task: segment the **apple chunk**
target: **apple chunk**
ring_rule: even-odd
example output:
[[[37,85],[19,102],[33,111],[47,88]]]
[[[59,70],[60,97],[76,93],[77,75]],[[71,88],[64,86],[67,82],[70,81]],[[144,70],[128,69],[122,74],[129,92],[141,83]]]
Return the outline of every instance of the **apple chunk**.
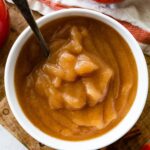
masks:
[[[83,84],[80,80],[75,82],[65,83],[62,87],[62,93],[65,105],[67,109],[74,110],[80,109],[84,107],[86,103],[86,94],[85,89]]]
[[[87,56],[84,54],[82,54],[77,57],[77,61],[75,67],[75,71],[76,71],[78,75],[83,76],[88,74],[98,69],[98,66]]]

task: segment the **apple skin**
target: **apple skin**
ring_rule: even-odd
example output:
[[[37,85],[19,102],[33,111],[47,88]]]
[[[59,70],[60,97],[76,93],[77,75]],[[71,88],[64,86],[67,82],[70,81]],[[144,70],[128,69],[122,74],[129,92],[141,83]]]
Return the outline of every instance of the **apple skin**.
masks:
[[[124,0],[95,0],[95,1],[108,4],[113,3],[117,3],[122,1]]]
[[[141,149],[142,150],[150,150],[150,143],[146,143]]]
[[[0,48],[1,48],[5,41],[9,33],[9,16],[7,7],[5,2],[3,1],[5,0],[0,0]]]

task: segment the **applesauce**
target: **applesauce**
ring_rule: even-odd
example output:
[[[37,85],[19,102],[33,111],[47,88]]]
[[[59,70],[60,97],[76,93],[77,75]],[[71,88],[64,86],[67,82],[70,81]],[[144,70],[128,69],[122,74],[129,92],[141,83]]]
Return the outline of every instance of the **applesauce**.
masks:
[[[55,137],[67,140],[84,140],[102,135],[110,130],[118,124],[128,112],[135,98],[137,87],[137,70],[135,60],[129,47],[122,37],[112,28],[101,22],[93,19],[81,17],[69,17],[54,21],[45,25],[41,29],[43,34],[49,46],[50,54],[48,58],[45,58],[34,36],[30,37],[23,47],[21,52],[19,55],[15,71],[15,81],[16,91],[20,105],[28,118],[32,123],[44,132]]]

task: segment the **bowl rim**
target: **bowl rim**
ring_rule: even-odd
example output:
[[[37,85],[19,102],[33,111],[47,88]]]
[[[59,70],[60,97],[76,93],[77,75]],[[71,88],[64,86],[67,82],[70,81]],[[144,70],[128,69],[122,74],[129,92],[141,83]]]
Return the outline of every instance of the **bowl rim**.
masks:
[[[32,34],[31,29],[28,27],[22,32],[15,42],[11,49],[7,59],[4,78],[6,95],[9,105],[15,117],[19,123],[27,133],[40,142],[50,147],[58,149],[62,149],[69,150],[69,149],[76,150],[76,149],[80,150],[95,149],[102,148],[111,144],[120,138],[131,129],[136,122],[139,118],[143,110],[146,101],[148,90],[148,72],[146,62],[142,51],[137,42],[131,34],[131,33],[115,20],[101,13],[91,10],[76,8],[72,8],[70,9],[66,9],[57,11],[42,17],[39,19],[37,21],[39,27],[53,20],[61,18],[67,16],[80,16],[89,17],[100,21],[105,23],[110,26],[118,32],[124,39],[128,44],[134,56],[136,62],[138,75],[138,80],[137,93],[134,101],[129,111],[125,117],[112,129],[103,135],[98,137],[86,140],[80,141],[68,141],[56,138],[46,134],[31,123],[24,113],[20,106],[15,92],[14,79],[14,74],[16,62],[17,59],[22,47],[26,41]]]

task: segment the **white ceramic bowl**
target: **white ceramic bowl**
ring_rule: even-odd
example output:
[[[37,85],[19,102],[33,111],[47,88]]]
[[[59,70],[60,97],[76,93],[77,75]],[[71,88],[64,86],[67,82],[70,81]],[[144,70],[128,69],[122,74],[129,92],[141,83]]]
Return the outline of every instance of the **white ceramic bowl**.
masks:
[[[17,59],[22,47],[27,40],[32,34],[30,27],[26,28],[18,38],[14,44],[9,54],[6,65],[5,72],[5,85],[6,95],[10,106],[13,113],[17,120],[24,129],[29,134],[37,140],[46,145],[57,149],[72,150],[88,150],[101,148],[107,146],[120,138],[131,129],[138,119],[141,114],[145,104],[148,91],[148,75],[146,63],[141,49],[136,41],[132,35],[121,25],[113,19],[107,16],[97,12],[89,10],[81,9],[69,9],[67,10],[63,10],[55,12],[41,18],[37,22],[39,27],[53,20],[58,19],[63,17],[74,16],[83,16],[93,18],[100,21],[105,23],[113,28],[121,35],[131,48],[133,54],[137,65],[138,73],[138,84],[136,97],[132,106],[130,110],[123,120],[115,127],[111,130],[105,134],[99,137],[83,141],[76,141],[78,142],[71,141],[67,141],[55,138],[48,135],[43,132],[34,126],[28,119],[23,112],[18,102],[15,91],[14,80],[14,72]]]

